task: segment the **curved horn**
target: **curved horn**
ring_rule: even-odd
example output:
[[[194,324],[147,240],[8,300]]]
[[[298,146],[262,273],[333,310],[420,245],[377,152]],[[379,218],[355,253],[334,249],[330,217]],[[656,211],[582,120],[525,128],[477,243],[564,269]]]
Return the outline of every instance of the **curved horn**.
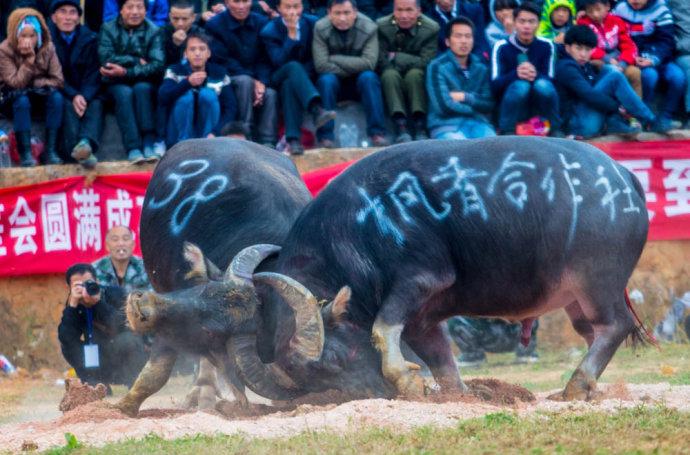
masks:
[[[257,244],[245,248],[238,253],[233,259],[226,271],[224,277],[224,281],[230,281],[240,285],[253,285],[252,278],[254,271],[263,260],[272,255],[280,251],[281,247],[269,244]]]
[[[316,361],[320,358],[323,351],[325,337],[324,332],[324,326],[319,306],[316,299],[308,289],[297,281],[285,275],[269,272],[256,273],[253,279],[254,283],[263,283],[275,290],[293,310],[295,319],[295,332],[289,343],[289,350],[287,354],[290,359],[299,363],[311,361]]]
[[[279,368],[274,364],[263,364],[258,355],[256,345],[256,335],[252,334],[233,335],[227,343],[227,351],[233,358],[244,383],[254,392],[264,397],[274,400],[290,400],[305,394],[306,392],[299,390],[298,386]]]

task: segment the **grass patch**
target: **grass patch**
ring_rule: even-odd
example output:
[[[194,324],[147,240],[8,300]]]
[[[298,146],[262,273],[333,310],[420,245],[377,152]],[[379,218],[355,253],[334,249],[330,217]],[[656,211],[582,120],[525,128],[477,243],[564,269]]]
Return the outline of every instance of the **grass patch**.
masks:
[[[46,452],[52,454],[128,454],[135,453],[168,454],[230,453],[253,454],[293,453],[306,454],[336,453],[341,454],[378,453],[412,454],[441,453],[529,453],[533,454],[560,453],[611,454],[686,453],[690,436],[690,415],[663,407],[649,408],[637,407],[612,414],[596,413],[576,415],[538,414],[523,418],[509,412],[489,413],[485,417],[460,421],[456,427],[443,429],[424,427],[405,433],[382,429],[348,432],[345,436],[329,432],[307,432],[287,439],[250,439],[240,435],[230,436],[196,436],[167,441],[153,435],[139,440],[130,440],[101,448],[67,447]]]
[[[621,347],[605,370],[599,381],[608,383],[623,382],[635,384],[668,382],[673,385],[690,385],[690,349],[687,344],[663,344],[660,350],[650,346],[641,348]],[[585,348],[568,351],[557,351],[541,353],[539,362],[534,364],[514,364],[514,354],[488,354],[488,362],[477,368],[461,368],[461,376],[467,379],[490,376],[504,381],[521,385],[536,393],[564,387],[570,376],[585,354]]]

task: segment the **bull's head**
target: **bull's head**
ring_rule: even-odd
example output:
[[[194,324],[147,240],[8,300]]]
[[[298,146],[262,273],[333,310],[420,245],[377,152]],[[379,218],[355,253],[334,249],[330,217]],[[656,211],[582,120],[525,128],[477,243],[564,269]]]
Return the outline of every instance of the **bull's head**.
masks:
[[[289,399],[308,392],[334,388],[357,396],[380,396],[389,395],[393,392],[380,373],[380,360],[370,341],[372,335],[363,328],[347,321],[346,314],[351,294],[349,287],[343,287],[328,305],[321,306],[312,293],[300,283],[285,275],[269,272],[249,274],[247,265],[259,262],[243,260],[243,256],[256,256],[257,252],[251,253],[256,246],[245,249],[235,257],[226,274],[226,279],[231,279],[246,286],[262,287],[290,308],[294,320],[279,320],[277,330],[283,332],[294,325],[294,332],[276,347],[274,364],[266,364],[261,361],[258,351],[256,331],[231,335],[227,346],[229,354],[233,357],[247,386],[260,395],[273,399]],[[255,309],[246,313],[259,314]],[[245,271],[240,276],[239,270]]]
[[[197,284],[192,287],[164,294],[160,294],[154,291],[134,291],[128,296],[125,310],[129,326],[137,333],[152,333],[163,336],[169,341],[184,348],[194,347],[201,352],[212,347],[209,343],[225,342],[231,334],[252,331],[254,310],[259,305],[250,274],[259,263],[280,249],[271,245],[258,245],[239,254],[224,274],[213,272],[204,268],[204,258],[197,246],[186,244],[184,253],[191,266],[190,281]]]

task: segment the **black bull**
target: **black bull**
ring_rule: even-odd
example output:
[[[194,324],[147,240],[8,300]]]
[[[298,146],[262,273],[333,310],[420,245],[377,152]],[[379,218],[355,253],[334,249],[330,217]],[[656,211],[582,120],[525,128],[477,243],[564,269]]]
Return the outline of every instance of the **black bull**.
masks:
[[[590,397],[597,380],[622,341],[629,335],[639,339],[641,335],[625,299],[625,288],[647,239],[648,221],[643,191],[632,174],[599,150],[584,143],[557,139],[501,137],[468,141],[425,141],[391,147],[359,161],[330,183],[302,212],[285,240],[277,261],[252,278],[267,317],[266,327],[276,327],[274,363],[269,368],[248,351],[252,334],[231,337],[230,349],[248,386],[260,394],[288,397],[309,391],[339,388],[360,396],[385,396],[391,384],[399,394],[420,394],[426,385],[402,358],[399,345],[403,339],[426,364],[443,389],[464,389],[441,322],[453,315],[497,317],[526,322],[556,308],[564,308],[578,333],[586,339],[590,348],[560,396],[569,399]],[[280,377],[267,381],[279,369],[295,382],[297,390],[281,388]],[[335,299],[320,311],[315,299]]]
[[[160,293],[176,292],[205,281],[219,271],[211,270],[215,266],[226,268],[233,256],[245,247],[258,243],[282,244],[292,224],[311,197],[294,165],[287,156],[250,142],[228,139],[186,140],[169,150],[157,166],[147,189],[140,226],[141,244],[145,266],[154,289]],[[224,363],[219,357],[215,338],[208,336],[207,322],[214,320],[216,332],[227,330],[229,322],[213,315],[223,313],[209,307],[181,321],[162,321],[151,330],[155,336],[150,359],[131,390],[117,405],[128,414],[135,414],[143,401],[166,383],[178,352],[191,352],[211,358],[215,364]],[[190,258],[185,257],[187,242],[195,244],[206,257],[203,271],[190,269]],[[230,366],[226,372],[232,385],[235,374]],[[243,395],[242,390],[232,390]]]
[[[271,243],[280,245],[300,211],[307,204],[311,197],[294,165],[288,157],[251,142],[227,139],[185,141],[169,151],[157,166],[147,189],[140,225],[141,246],[147,272],[153,287],[157,292],[166,293],[192,285],[185,277],[189,268],[183,254],[183,242],[190,242],[198,246],[212,263],[223,269],[227,266],[234,255],[247,246],[258,243]]]
[[[586,339],[590,349],[563,391],[563,398],[588,398],[613,354],[626,335],[640,336],[624,297],[625,287],[644,245],[648,227],[643,191],[630,173],[594,147],[579,142],[551,139],[503,137],[460,142],[426,141],[391,147],[359,161],[336,179],[301,212],[284,241],[278,258],[262,264],[257,274],[227,274],[223,285],[242,298],[227,302],[230,308],[250,308],[233,323],[227,347],[245,384],[261,395],[279,399],[337,387],[355,396],[383,396],[424,393],[424,385],[399,353],[403,339],[431,369],[442,389],[464,389],[440,322],[453,315],[500,317],[525,322],[556,308],[565,308],[576,330]],[[188,311],[207,307],[207,294],[215,295],[210,284],[185,296],[167,298],[166,305]],[[256,336],[272,340],[271,359],[257,352]],[[320,308],[314,295],[332,302]],[[244,251],[232,263],[246,263]],[[259,324],[248,323],[259,315]]]

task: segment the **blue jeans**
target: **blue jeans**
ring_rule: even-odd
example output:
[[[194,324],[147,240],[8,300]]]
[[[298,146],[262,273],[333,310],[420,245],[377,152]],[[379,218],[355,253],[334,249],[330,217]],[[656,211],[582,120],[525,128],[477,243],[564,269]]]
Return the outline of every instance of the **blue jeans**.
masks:
[[[511,83],[503,94],[500,104],[499,121],[499,129],[504,133],[514,133],[517,122],[528,119],[532,115],[540,115],[546,117],[551,123],[553,131],[560,128],[559,105],[558,95],[552,82],[542,77],[532,82],[518,80]]]
[[[623,73],[619,71],[608,71],[603,74],[594,86],[594,89],[614,98],[632,115],[645,123],[650,122],[654,119],[654,114],[637,95]],[[587,138],[599,135],[602,131],[606,118],[606,114],[597,110],[583,102],[577,102],[573,108],[573,114],[569,121],[569,133]],[[617,112],[612,114],[617,115]]]
[[[439,139],[456,140],[492,137],[496,135],[493,126],[484,121],[473,118],[466,118],[465,117],[457,119],[457,126],[446,126],[435,128],[431,133],[432,139]]]
[[[168,143],[171,145],[183,140],[193,138],[203,138],[213,132],[219,121],[220,117],[220,105],[217,94],[211,89],[206,87],[197,92],[190,90],[176,100],[168,122],[167,137]]]
[[[323,107],[328,110],[335,110],[341,86],[344,86],[343,92],[347,94],[359,93],[366,114],[367,132],[370,136],[385,133],[385,121],[380,79],[377,74],[372,71],[364,71],[358,75],[342,79],[332,73],[325,73],[319,76],[317,83],[318,90],[322,98]],[[334,121],[330,121],[317,131],[318,138],[334,140]]]
[[[32,105],[35,106],[45,103],[45,110],[46,120],[45,124],[47,129],[57,129],[61,127],[63,114],[63,99],[61,94],[58,90],[50,89],[47,94],[40,94],[30,90],[24,91],[16,91],[19,93],[14,93],[14,98],[12,102],[13,112],[13,124],[15,132],[25,132],[31,130],[31,115]]]
[[[676,60],[676,64],[685,72],[686,81],[688,81],[686,90],[685,95],[685,106],[686,112],[690,112],[690,55],[679,56]]]
[[[654,100],[655,92],[658,83],[660,79],[666,82],[666,91],[659,115],[670,118],[676,113],[685,94],[686,86],[686,77],[681,68],[674,61],[654,67],[649,67],[641,69],[644,102],[651,107]]]

